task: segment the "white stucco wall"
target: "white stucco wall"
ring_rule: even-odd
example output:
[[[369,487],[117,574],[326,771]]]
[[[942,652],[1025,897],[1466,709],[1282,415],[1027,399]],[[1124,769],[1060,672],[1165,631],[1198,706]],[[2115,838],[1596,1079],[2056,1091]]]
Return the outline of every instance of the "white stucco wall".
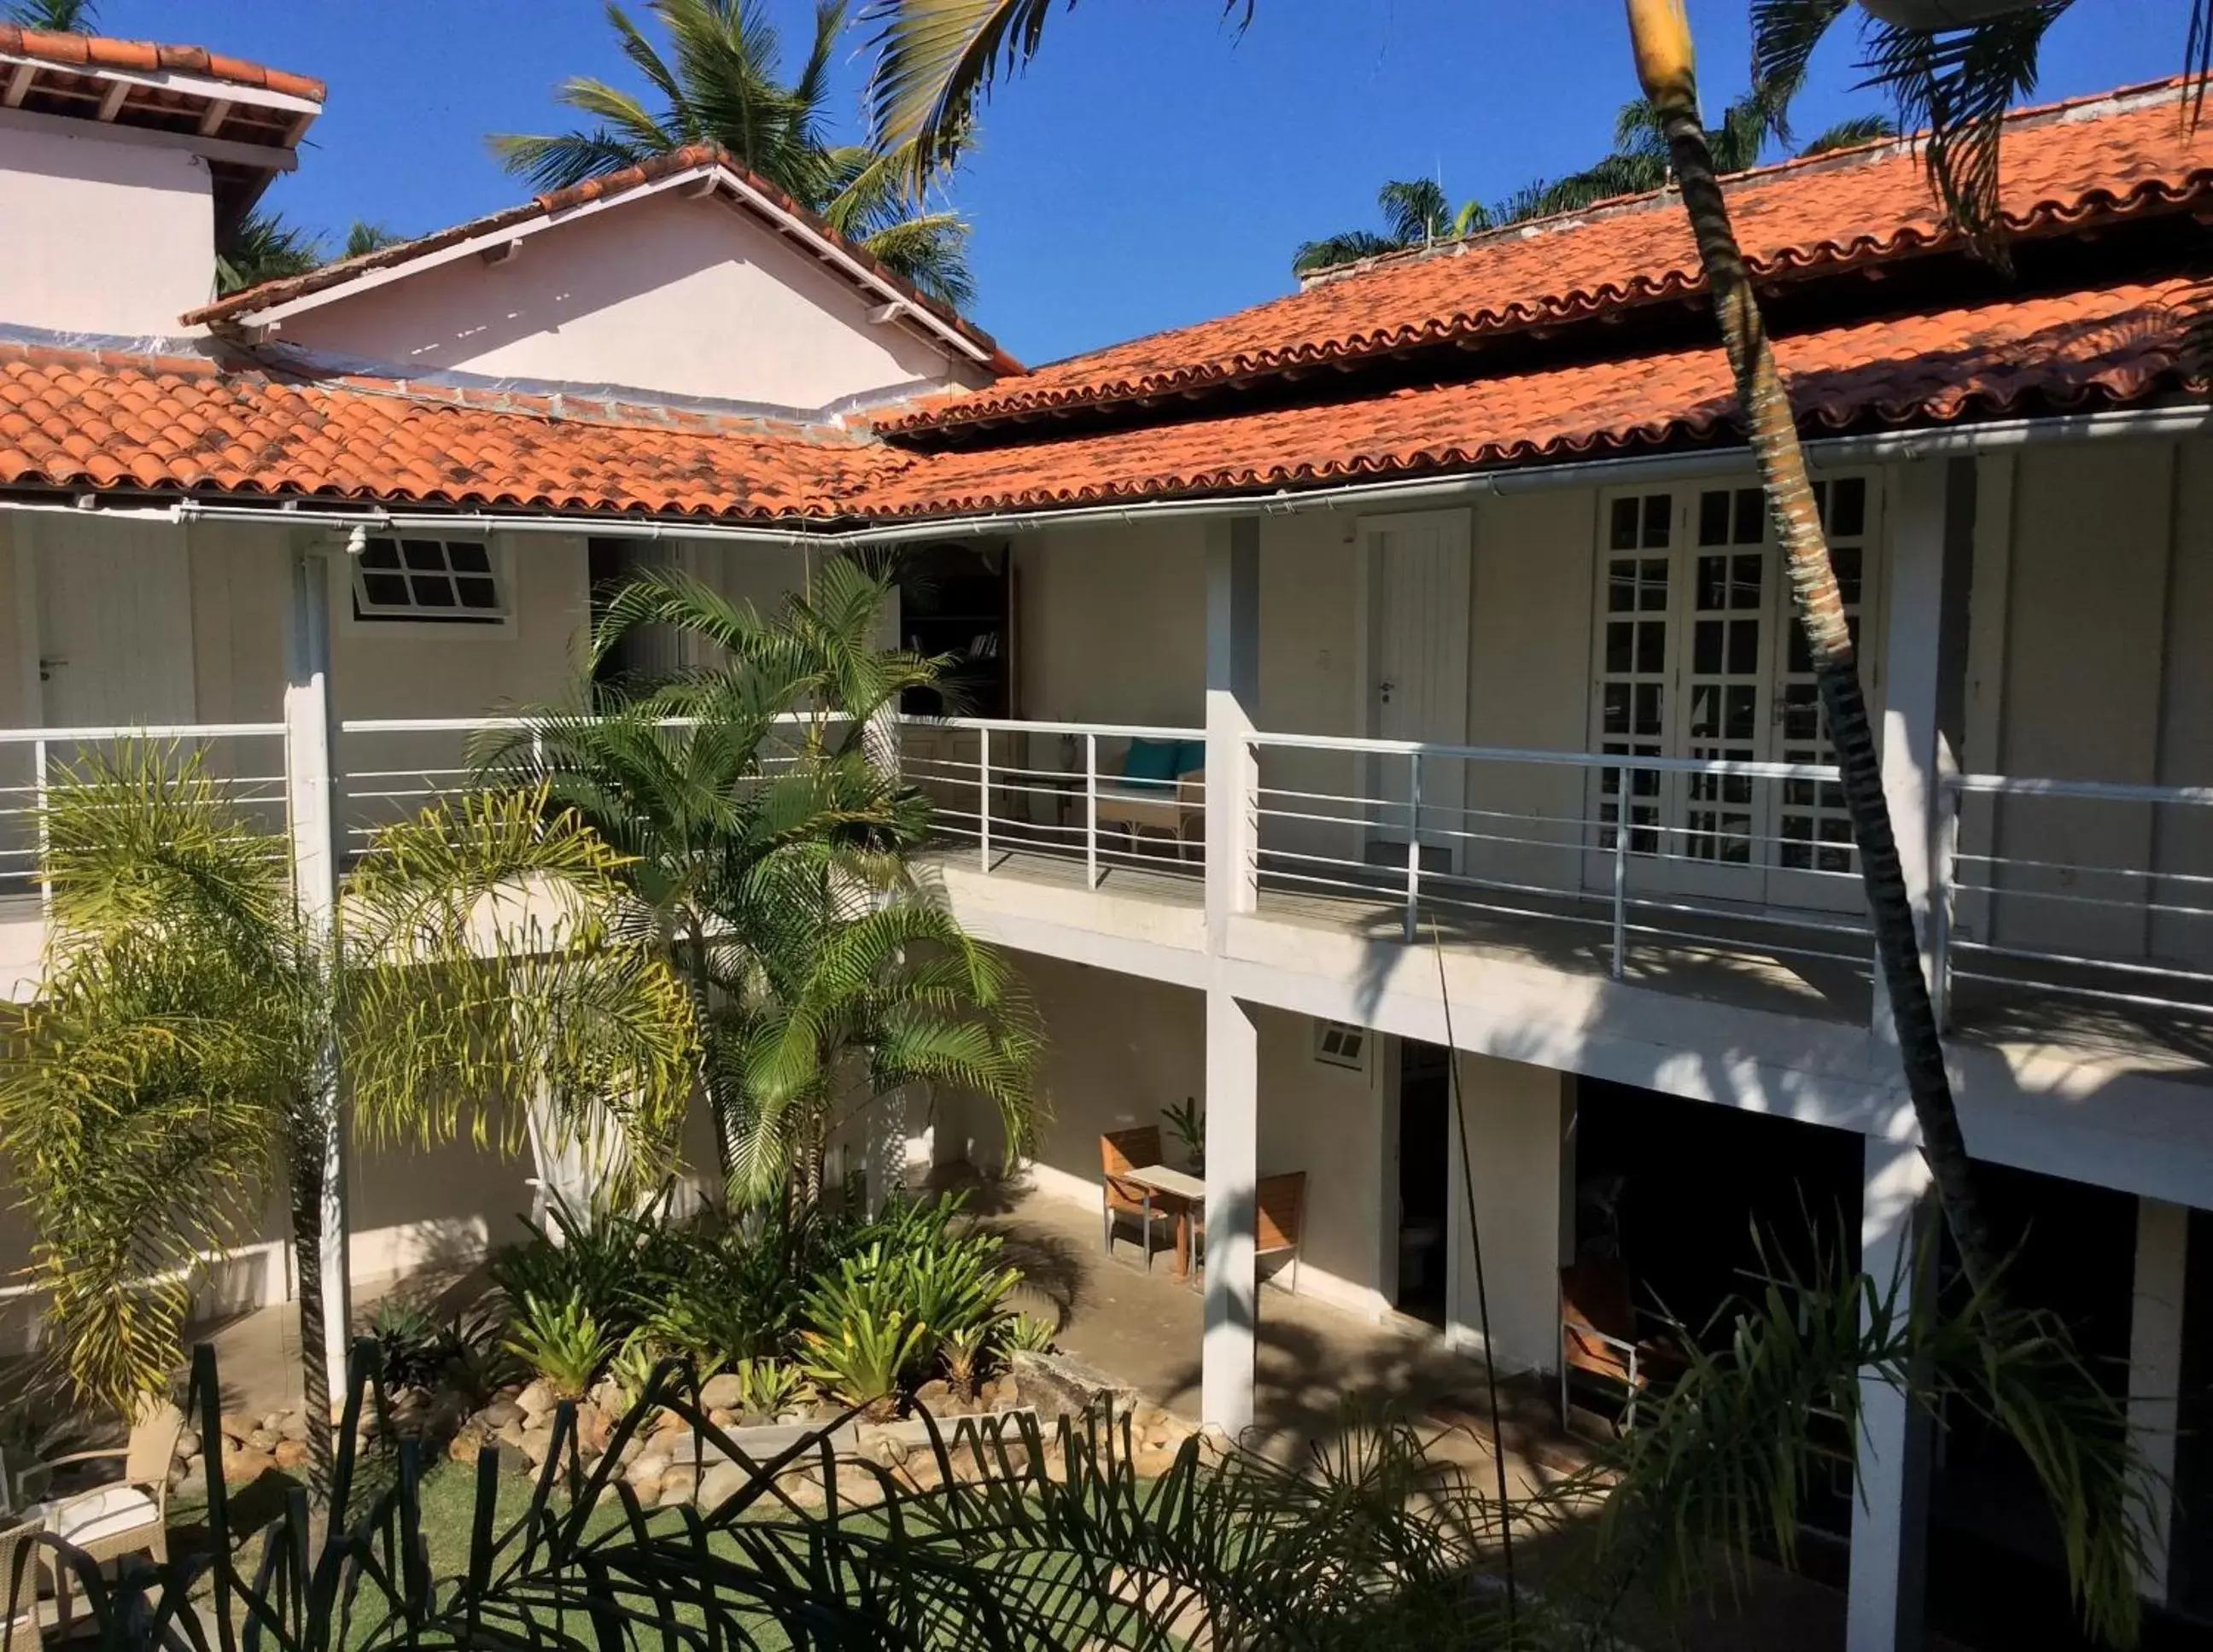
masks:
[[[869,393],[912,393],[984,380],[971,363],[904,324],[870,325],[865,313],[881,302],[726,203],[664,195],[639,198],[572,217],[523,238],[519,256],[492,265],[470,255],[324,302],[282,320],[286,342],[424,371],[437,369],[622,387],[808,410]]]
[[[1570,1077],[1552,1069],[1463,1052],[1460,1071],[1489,1308],[1491,1335],[1501,1371],[1558,1369],[1558,1273],[1565,1259],[1572,1202],[1564,1187],[1571,1174]],[[1448,1189],[1460,1250],[1453,1272],[1450,1318],[1456,1340],[1477,1352],[1484,1351],[1474,1263],[1474,1232],[1467,1218],[1457,1131],[1451,1146],[1453,1186]]]
[[[0,259],[0,322],[40,328],[131,335],[178,333],[180,314],[208,300],[214,283],[213,205],[207,163],[197,155],[132,141],[125,131],[86,127],[84,135],[0,129],[0,225],[6,228],[7,254]]]

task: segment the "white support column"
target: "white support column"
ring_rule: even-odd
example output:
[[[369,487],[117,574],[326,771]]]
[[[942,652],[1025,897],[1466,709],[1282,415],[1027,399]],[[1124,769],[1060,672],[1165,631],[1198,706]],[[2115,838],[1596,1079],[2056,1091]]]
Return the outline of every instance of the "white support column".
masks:
[[[1884,785],[1922,953],[1924,978],[1931,969],[1931,902],[1937,866],[1936,820],[1942,772],[1939,715],[1942,690],[1947,467],[1940,460],[1892,465],[1886,472],[1885,497],[1891,554],[1884,605],[1887,618],[1883,655],[1885,691],[1881,753]],[[1888,1043],[1893,1037],[1887,995],[1879,970],[1875,973],[1874,1029],[1876,1038]]]
[[[1210,947],[1217,955],[1223,948],[1229,917],[1254,911],[1257,904],[1257,764],[1248,741],[1258,716],[1259,519],[1240,517],[1210,523],[1207,530],[1206,699],[1206,908]]]
[[[306,923],[317,933],[329,933],[336,907],[338,841],[332,763],[334,716],[332,694],[327,554],[318,549],[295,547],[292,560],[283,711],[295,899]],[[344,1122],[334,1050],[325,1050],[320,1096],[325,1116],[321,1219],[321,1282],[325,1318],[323,1350],[333,1402],[344,1394],[351,1317]]]
[[[2181,1385],[2188,1207],[2139,1197],[2131,1325],[2128,1415],[2151,1474],[2146,1490],[2149,1509],[2149,1528],[2145,1534],[2145,1568],[2138,1587],[2146,1600],[2165,1605],[2169,1594],[2173,1481],[2179,1433],[2179,1396]]]
[[[1852,1510],[1846,1652],[1916,1652],[1922,1644],[1930,1429],[1927,1417],[1889,1383],[1870,1377],[1862,1381],[1857,1485]],[[1863,1146],[1862,1268],[1881,1289],[1900,1278],[1899,1311],[1911,1303],[1916,1237],[1923,1231],[1930,1176],[1910,1113],[1901,1107],[1888,1133],[1868,1135]]]
[[[1202,1421],[1235,1436],[1253,1420],[1256,1324],[1254,1236],[1257,1139],[1258,1039],[1253,1010],[1217,985],[1208,990],[1206,1015],[1205,1224]]]

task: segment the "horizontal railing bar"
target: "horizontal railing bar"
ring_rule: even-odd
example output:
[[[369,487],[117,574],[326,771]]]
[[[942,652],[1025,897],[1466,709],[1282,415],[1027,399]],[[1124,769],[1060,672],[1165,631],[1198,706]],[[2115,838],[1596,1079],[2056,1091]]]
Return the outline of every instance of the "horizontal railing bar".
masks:
[[[2174,787],[2125,783],[2055,780],[1989,775],[1957,775],[1946,777],[1942,783],[1954,791],[1979,795],[2073,798],[2105,801],[2213,806],[2213,786]]]
[[[1465,747],[1431,742],[1378,740],[1366,737],[1277,735],[1255,732],[1244,737],[1254,747],[1333,750],[1492,763],[1517,763],[1590,769],[1618,768],[1643,772],[1704,774],[1776,780],[1802,779],[1837,783],[1842,777],[1836,766],[1725,761],[1529,749]]]
[[[992,732],[1088,735],[1120,737],[1200,741],[1205,737],[1204,728],[1115,723],[1097,723],[1020,719],[991,719],[956,716],[936,718],[903,715],[899,721],[906,727],[942,728]]]
[[[2184,1012],[2201,1015],[2213,1015],[2213,1003],[2166,999],[2146,995],[2132,994],[2057,981],[2033,979],[1954,970],[1954,980],[1968,980],[2016,989],[2026,988],[2136,1007]]]
[[[31,745],[40,741],[96,743],[136,739],[165,740],[280,738],[286,733],[283,723],[231,723],[169,725],[104,726],[28,728],[0,728],[0,745]]]
[[[1952,943],[1955,950],[1976,953],[1985,956],[2009,958],[2025,962],[2051,964],[2070,967],[2202,982],[2213,987],[2213,972],[2108,958],[2062,954],[1957,939]]]

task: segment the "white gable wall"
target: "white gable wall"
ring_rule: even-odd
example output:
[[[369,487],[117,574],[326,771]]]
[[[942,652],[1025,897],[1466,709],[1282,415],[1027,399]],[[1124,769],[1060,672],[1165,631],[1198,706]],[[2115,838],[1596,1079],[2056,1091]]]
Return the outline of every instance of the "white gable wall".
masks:
[[[342,296],[282,320],[285,343],[405,367],[636,388],[808,410],[869,393],[919,391],[984,381],[974,369],[905,324],[870,325],[865,314],[877,301],[728,204],[668,194],[626,201],[529,235],[510,260],[489,265],[474,254]]]
[[[208,163],[196,155],[132,141],[125,130],[89,128],[86,136],[0,126],[0,324],[55,330],[130,335],[175,335],[180,314],[209,300],[215,278],[213,205]]]

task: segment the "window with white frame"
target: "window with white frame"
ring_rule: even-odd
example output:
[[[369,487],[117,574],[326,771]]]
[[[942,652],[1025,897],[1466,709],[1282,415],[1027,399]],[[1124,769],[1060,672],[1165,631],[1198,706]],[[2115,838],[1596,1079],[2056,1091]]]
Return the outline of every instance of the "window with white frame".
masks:
[[[1368,1029],[1351,1024],[1326,1020],[1314,1022],[1314,1058],[1318,1062],[1365,1071]]]
[[[490,546],[482,541],[379,537],[369,539],[352,564],[353,613],[358,621],[500,625],[509,617],[505,592]]]

